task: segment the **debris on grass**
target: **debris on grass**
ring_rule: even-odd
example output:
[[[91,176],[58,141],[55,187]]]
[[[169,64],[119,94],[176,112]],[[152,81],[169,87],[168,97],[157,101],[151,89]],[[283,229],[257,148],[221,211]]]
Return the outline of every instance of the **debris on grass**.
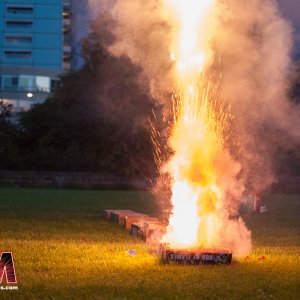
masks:
[[[266,257],[264,256],[261,257],[260,258],[259,256],[258,261],[262,261],[266,260]]]
[[[259,213],[262,214],[267,212],[268,211],[266,206],[264,205],[265,206],[260,206]]]
[[[131,256],[136,256],[137,255],[137,251],[133,249],[129,250],[127,250],[126,253]]]

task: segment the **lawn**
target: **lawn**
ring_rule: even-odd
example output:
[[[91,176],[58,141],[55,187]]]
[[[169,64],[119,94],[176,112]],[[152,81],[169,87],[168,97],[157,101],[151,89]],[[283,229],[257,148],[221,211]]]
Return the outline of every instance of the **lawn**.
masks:
[[[101,218],[101,211],[106,208],[132,209],[156,215],[156,206],[149,193],[143,192],[98,191],[23,189],[11,189],[1,188],[0,193],[0,251],[12,251],[14,255],[19,291],[0,291],[0,298],[7,299],[189,299],[300,299],[300,195],[270,195],[263,197],[269,211],[265,214],[244,216],[253,233],[254,249],[249,259],[242,259],[229,266],[178,266],[161,264],[143,242],[131,236],[124,229]],[[137,255],[132,257],[125,252],[130,249],[136,249]]]

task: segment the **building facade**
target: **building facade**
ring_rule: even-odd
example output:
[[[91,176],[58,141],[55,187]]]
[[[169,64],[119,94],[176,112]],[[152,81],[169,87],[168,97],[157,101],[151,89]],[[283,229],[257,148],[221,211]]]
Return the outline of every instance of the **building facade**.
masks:
[[[72,53],[71,10],[71,0],[0,0],[0,99],[5,103],[13,103],[14,111],[18,112],[30,109],[32,105],[43,102],[59,82],[58,77],[61,73],[71,70]]]
[[[71,4],[71,9],[72,37],[71,46],[72,44],[72,69],[79,69],[84,64],[84,60],[81,56],[81,50],[80,43],[82,39],[86,37],[89,33],[89,24],[91,20],[90,12],[89,7],[90,9],[90,0],[71,0],[72,6]],[[100,2],[103,0],[99,0]]]

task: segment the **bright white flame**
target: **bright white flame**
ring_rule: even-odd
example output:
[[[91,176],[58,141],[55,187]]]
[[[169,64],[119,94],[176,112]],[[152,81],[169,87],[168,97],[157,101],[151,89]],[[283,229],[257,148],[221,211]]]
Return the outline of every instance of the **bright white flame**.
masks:
[[[212,9],[215,0],[201,0],[197,1],[193,0],[166,0],[169,9],[173,10],[177,23],[177,31],[174,37],[172,48],[172,52],[177,58],[178,66],[181,76],[185,76],[198,70],[198,72],[202,70],[206,59],[206,54],[208,54],[208,41],[206,33],[208,16]]]
[[[177,112],[177,121],[170,141],[175,154],[170,163],[170,167],[173,178],[172,195],[173,211],[169,221],[168,233],[164,238],[165,242],[178,245],[193,246],[207,244],[209,239],[214,238],[217,227],[219,223],[215,216],[218,199],[220,193],[216,183],[217,178],[214,168],[214,160],[220,146],[219,132],[213,132],[211,125],[215,123],[214,116],[205,96],[199,94],[198,83],[202,71],[209,55],[208,44],[206,37],[208,16],[213,7],[214,0],[204,0],[200,1],[190,0],[183,1],[177,0],[166,0],[173,9],[176,16],[177,30],[174,36],[172,53],[178,58],[176,80],[178,85],[181,98],[180,106]]]

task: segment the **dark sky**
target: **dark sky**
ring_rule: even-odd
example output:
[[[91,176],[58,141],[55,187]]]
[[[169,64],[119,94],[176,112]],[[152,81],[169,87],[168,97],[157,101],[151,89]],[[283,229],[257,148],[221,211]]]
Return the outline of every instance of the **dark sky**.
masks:
[[[298,0],[278,0],[279,4],[280,7],[284,15],[293,21],[293,22],[298,29],[300,29],[300,1]]]
[[[295,31],[294,32],[295,41],[297,46],[297,52],[300,53],[300,0],[278,0],[280,8],[284,16],[292,22]]]
[[[296,55],[300,57],[300,0],[276,0],[279,4],[280,9],[284,17],[289,20],[292,24],[294,29],[295,51],[298,55]],[[99,0],[78,0],[74,2],[74,15],[76,19],[74,23],[79,25],[74,28],[75,33],[74,34],[77,38],[77,42],[88,33],[88,26],[89,14],[87,8],[87,3],[98,3],[99,6]],[[78,61],[78,65],[82,65],[82,60],[79,54],[80,51],[78,47],[78,55],[76,55]]]

